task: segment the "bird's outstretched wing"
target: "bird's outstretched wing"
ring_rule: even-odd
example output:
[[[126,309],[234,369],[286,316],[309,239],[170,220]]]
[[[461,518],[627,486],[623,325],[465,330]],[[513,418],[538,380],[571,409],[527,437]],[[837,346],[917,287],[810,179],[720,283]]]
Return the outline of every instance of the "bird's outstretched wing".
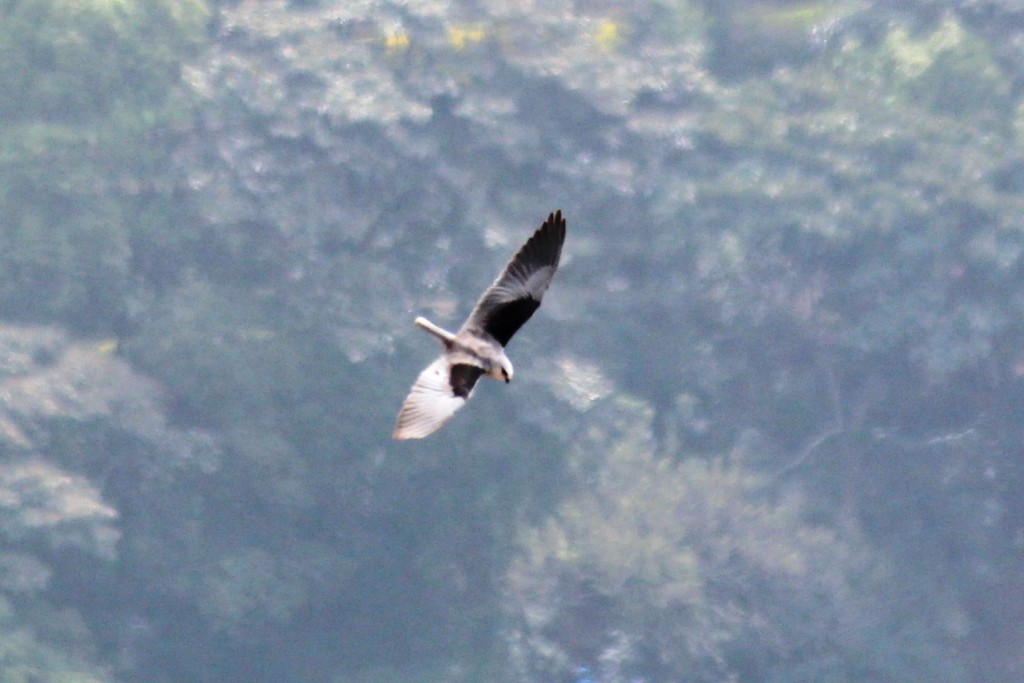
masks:
[[[515,255],[495,282],[486,290],[463,326],[463,330],[483,330],[504,346],[537,309],[557,269],[566,233],[566,223],[559,210],[549,215],[548,219],[540,226]]]
[[[464,364],[450,364],[446,356],[442,355],[421,372],[404,402],[397,419],[393,435],[396,440],[422,438],[436,431],[456,413],[465,403],[483,372],[481,368]]]

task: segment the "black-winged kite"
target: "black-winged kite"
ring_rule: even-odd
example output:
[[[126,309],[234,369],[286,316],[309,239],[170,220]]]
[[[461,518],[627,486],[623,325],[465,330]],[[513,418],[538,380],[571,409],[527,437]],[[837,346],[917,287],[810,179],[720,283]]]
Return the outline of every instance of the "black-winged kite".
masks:
[[[393,435],[396,440],[422,438],[436,431],[462,407],[470,396],[478,379],[483,375],[510,382],[514,368],[503,350],[515,332],[535,313],[557,269],[566,232],[566,223],[559,210],[551,214],[512,258],[499,277],[484,293],[459,331],[454,335],[422,317],[415,318],[415,324],[438,338],[444,349],[442,355],[420,373],[399,413]]]

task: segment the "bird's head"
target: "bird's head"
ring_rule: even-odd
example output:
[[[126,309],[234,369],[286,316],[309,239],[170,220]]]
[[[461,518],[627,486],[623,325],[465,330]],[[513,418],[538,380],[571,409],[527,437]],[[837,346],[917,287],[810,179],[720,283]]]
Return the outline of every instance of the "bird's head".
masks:
[[[513,376],[513,368],[511,362],[505,357],[501,357],[498,364],[492,371],[492,376],[497,379],[502,380],[506,383],[510,382]]]

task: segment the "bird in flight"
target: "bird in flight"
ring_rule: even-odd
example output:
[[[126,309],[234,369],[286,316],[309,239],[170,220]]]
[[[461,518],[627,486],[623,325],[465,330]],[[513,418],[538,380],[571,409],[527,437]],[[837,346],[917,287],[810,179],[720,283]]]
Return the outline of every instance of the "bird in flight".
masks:
[[[393,435],[396,440],[422,438],[436,431],[462,407],[471,395],[477,381],[483,374],[509,383],[513,375],[513,367],[503,349],[515,333],[535,312],[557,269],[566,232],[566,224],[560,210],[551,214],[512,258],[496,281],[487,289],[457,333],[448,332],[423,317],[416,317],[415,324],[437,338],[443,346],[443,353],[421,372],[417,378],[399,413]]]

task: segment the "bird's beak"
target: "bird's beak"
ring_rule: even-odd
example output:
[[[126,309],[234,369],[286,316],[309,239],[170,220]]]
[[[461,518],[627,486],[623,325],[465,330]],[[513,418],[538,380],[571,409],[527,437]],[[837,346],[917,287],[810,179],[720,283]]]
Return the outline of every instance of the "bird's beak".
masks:
[[[505,380],[506,384],[510,383],[510,378],[506,377]]]

